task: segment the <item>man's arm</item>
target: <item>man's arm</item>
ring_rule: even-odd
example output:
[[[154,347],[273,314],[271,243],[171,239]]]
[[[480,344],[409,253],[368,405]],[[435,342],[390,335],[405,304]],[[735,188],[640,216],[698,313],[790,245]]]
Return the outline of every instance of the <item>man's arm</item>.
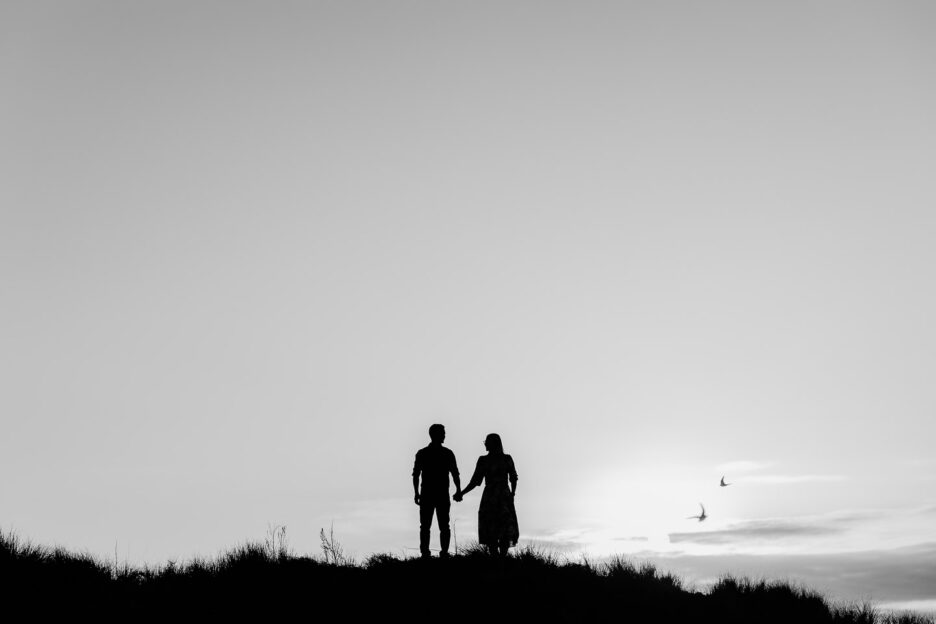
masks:
[[[460,475],[457,467],[457,463],[453,452],[451,455],[451,465],[450,470],[454,484],[456,488],[456,502],[460,502],[461,494]]]
[[[412,477],[414,492],[414,501],[416,505],[420,505],[419,482],[419,478],[421,471],[420,455],[417,452],[412,475]]]

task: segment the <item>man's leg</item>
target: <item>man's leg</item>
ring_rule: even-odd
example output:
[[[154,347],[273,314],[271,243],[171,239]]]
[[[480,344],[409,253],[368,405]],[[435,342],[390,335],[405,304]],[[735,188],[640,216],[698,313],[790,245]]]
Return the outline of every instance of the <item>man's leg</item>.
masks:
[[[440,538],[441,556],[448,556],[450,540],[450,508],[451,502],[446,495],[445,499],[438,501],[438,505],[436,510],[440,532]]]
[[[428,497],[423,496],[419,507],[420,515],[420,550],[421,556],[426,557],[430,556],[429,544],[430,540],[430,531],[434,508],[433,501],[429,500]]]

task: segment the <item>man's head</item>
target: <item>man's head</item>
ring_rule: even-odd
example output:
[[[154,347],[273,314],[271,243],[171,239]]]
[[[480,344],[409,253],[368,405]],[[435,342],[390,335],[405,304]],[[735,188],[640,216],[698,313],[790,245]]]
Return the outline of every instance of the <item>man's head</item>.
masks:
[[[443,425],[439,424],[433,424],[429,429],[429,435],[432,441],[432,442],[440,444],[444,441],[445,437],[445,429]]]

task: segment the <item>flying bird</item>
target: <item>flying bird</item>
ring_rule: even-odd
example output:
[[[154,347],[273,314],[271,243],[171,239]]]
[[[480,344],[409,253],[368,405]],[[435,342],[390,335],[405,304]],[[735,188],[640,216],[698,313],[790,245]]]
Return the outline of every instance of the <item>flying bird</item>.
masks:
[[[733,484],[730,483],[726,483],[725,481],[725,478],[724,475],[721,479],[720,485],[721,487],[725,487]]]
[[[700,503],[700,506],[702,510],[700,515],[687,517],[687,519],[696,519],[700,522],[704,521],[708,516],[706,514],[704,506]]]

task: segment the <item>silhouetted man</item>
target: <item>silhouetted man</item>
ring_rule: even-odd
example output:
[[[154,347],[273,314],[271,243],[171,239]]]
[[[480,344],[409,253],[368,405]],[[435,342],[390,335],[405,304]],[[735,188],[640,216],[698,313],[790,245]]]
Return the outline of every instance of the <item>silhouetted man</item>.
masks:
[[[434,513],[437,517],[440,534],[441,557],[447,557],[450,540],[450,523],[449,472],[457,489],[456,494],[461,491],[459,474],[454,453],[449,449],[442,446],[445,436],[445,427],[440,424],[433,424],[429,429],[431,443],[417,452],[413,472],[414,499],[420,510],[420,551],[423,558],[430,557],[429,543],[432,520]],[[422,486],[420,491],[420,474],[422,478]]]

